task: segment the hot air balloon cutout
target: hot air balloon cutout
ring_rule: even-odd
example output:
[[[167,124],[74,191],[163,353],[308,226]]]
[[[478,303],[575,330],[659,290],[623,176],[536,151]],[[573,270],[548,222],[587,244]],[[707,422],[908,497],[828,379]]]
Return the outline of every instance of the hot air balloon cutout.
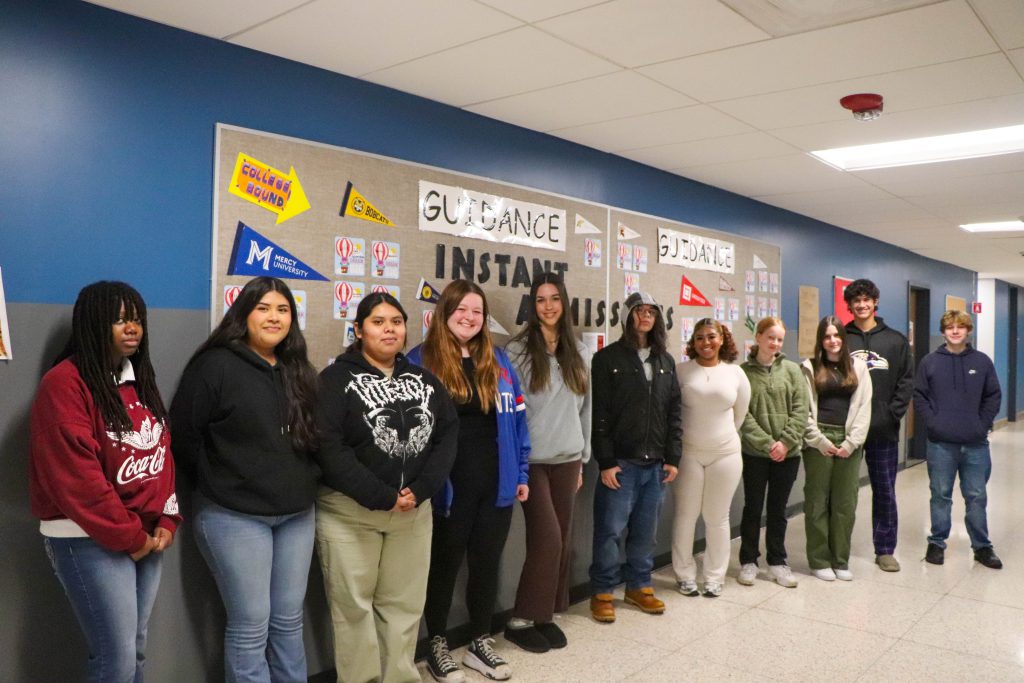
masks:
[[[303,290],[292,289],[292,293],[295,300],[296,308],[296,316],[300,331],[305,331],[306,327],[307,313],[307,293]]]
[[[635,245],[633,248],[633,270],[640,273],[646,273],[648,270],[648,251],[646,247]]]
[[[334,274],[340,276],[361,277],[365,276],[365,263],[366,257],[365,242],[362,238],[346,237],[335,237],[335,265]]]
[[[423,311],[422,318],[422,339],[425,340],[426,339],[429,327],[434,314],[434,309],[428,309]]]
[[[399,279],[400,245],[396,242],[374,241],[371,247],[371,253],[373,260],[373,275],[380,278]]]
[[[628,244],[620,243],[617,246],[617,265],[619,270],[633,270],[633,252],[632,245]]]
[[[334,318],[338,320],[346,320],[354,318],[359,303],[363,297],[365,292],[365,284],[360,282],[343,281],[335,282],[334,289]]]
[[[400,287],[396,285],[389,285],[378,283],[376,283],[371,286],[371,293],[384,293],[389,294],[400,301]]]
[[[223,293],[223,312],[225,315],[236,299],[242,288],[240,285],[225,285]]]
[[[584,238],[584,263],[586,267],[596,268],[600,268],[602,264],[602,243],[600,239],[594,238]]]

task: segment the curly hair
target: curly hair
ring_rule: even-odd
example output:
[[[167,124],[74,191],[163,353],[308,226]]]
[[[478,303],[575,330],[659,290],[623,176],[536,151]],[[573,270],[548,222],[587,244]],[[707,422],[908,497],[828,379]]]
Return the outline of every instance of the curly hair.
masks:
[[[697,359],[699,355],[696,350],[694,339],[698,331],[703,327],[713,327],[722,340],[718,353],[719,360],[730,362],[735,361],[739,355],[733,336],[727,327],[723,325],[718,321],[711,318],[704,318],[697,321],[693,328],[690,339],[688,340],[686,348],[686,355],[691,359]]]

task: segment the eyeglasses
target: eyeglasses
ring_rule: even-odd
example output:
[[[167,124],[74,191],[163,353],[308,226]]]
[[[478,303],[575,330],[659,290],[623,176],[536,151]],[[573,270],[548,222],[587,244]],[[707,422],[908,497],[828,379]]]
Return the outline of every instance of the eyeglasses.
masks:
[[[657,309],[647,305],[643,305],[633,309],[634,314],[638,317],[646,317],[655,318],[657,315]]]

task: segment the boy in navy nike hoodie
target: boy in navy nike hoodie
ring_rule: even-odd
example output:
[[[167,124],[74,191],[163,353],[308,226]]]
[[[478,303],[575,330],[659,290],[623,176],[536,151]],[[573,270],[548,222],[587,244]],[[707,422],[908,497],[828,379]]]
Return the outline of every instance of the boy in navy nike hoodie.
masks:
[[[995,554],[988,536],[986,507],[987,503],[986,485],[991,473],[991,463],[988,435],[1001,404],[1001,391],[993,364],[987,355],[971,347],[967,340],[973,326],[970,316],[963,311],[947,311],[941,319],[940,329],[947,342],[924,358],[917,373],[914,392],[915,404],[924,420],[928,436],[927,459],[931,493],[931,532],[925,560],[933,564],[942,564],[951,525],[952,490],[958,473],[966,507],[965,522],[976,560],[988,567],[999,570],[1003,564]]]

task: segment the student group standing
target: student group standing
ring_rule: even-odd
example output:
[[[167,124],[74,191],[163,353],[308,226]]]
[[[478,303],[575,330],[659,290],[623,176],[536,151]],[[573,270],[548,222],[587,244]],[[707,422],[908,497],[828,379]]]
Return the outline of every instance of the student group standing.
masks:
[[[48,555],[87,641],[90,681],[142,681],[149,616],[160,579],[161,558],[180,522],[175,482],[191,501],[193,535],[217,585],[227,618],[223,637],[225,681],[306,681],[303,610],[313,546],[317,546],[334,632],[334,653],[339,681],[418,681],[414,657],[422,617],[429,638],[428,671],[437,681],[462,682],[464,665],[496,681],[511,678],[512,668],[493,647],[492,631],[500,564],[516,500],[523,504],[527,550],[505,639],[536,654],[568,645],[553,616],[567,609],[573,511],[591,453],[601,472],[595,490],[590,610],[595,621],[616,621],[615,586],[625,582],[625,603],[652,615],[666,610],[651,584],[657,523],[666,487],[674,489],[672,564],[680,593],[720,596],[729,562],[729,508],[736,489],[743,483],[739,584],[751,585],[759,575],[761,513],[767,511],[766,558],[770,578],[785,587],[796,587],[785,547],[786,507],[803,456],[807,558],[814,577],[847,580],[861,459],[874,468],[873,534],[879,568],[893,572],[895,509],[884,443],[874,443],[876,463],[871,465],[872,434],[889,435],[903,413],[906,370],[899,338],[875,318],[878,290],[866,279],[847,291],[854,324],[827,315],[818,325],[813,356],[797,366],[782,354],[785,324],[769,316],[756,325],[754,346],[742,366],[729,328],[710,318],[698,321],[678,367],[666,349],[666,324],[661,306],[646,292],[631,294],[624,303],[622,338],[593,355],[576,339],[563,278],[546,272],[533,279],[524,327],[502,350],[490,338],[485,292],[471,282],[456,279],[443,290],[425,342],[405,355],[408,316],[397,298],[378,292],[361,299],[354,322],[356,341],[316,378],[297,324],[295,299],[284,281],[263,276],[247,283],[216,329],[191,357],[169,410],[163,407],[149,358],[146,307],[139,293],[122,282],[94,282],[78,294],[68,346],[42,380],[31,414],[30,494]],[[950,310],[939,324],[946,343],[927,357],[917,372],[915,394],[927,429],[932,525],[925,559],[942,565],[950,528],[951,491],[959,475],[974,558],[986,567],[1001,568],[988,535],[985,486],[992,471],[987,436],[999,407],[1000,390],[990,358],[970,347],[971,316]],[[449,610],[464,559],[471,642],[459,663],[447,642]],[[698,517],[707,528],[702,582],[692,550]]]

